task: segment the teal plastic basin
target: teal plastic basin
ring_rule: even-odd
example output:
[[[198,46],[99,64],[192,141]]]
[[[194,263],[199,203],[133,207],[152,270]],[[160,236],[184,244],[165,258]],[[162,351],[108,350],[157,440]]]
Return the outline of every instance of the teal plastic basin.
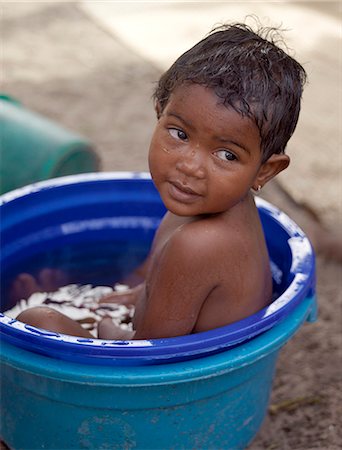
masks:
[[[305,234],[283,213],[266,202],[257,200],[272,263],[274,282],[277,297],[272,304],[255,315],[233,324],[203,333],[168,339],[136,341],[106,341],[95,339],[86,340],[36,329],[0,314],[1,406],[0,436],[13,449],[29,448],[68,449],[243,449],[255,436],[266,414],[279,351],[306,320],[315,321],[316,311],[314,254]],[[109,267],[113,268],[111,240],[115,241],[121,268],[125,260],[127,271],[136,257],[136,263],[148,249],[163,211],[160,200],[147,174],[110,173],[73,176],[36,184],[7,194],[1,198],[0,207],[5,219],[0,224],[4,245],[0,258],[4,286],[7,279],[26,268],[47,264],[46,255],[74,276],[79,275],[79,266],[93,276],[103,276],[107,253]],[[2,310],[6,309],[6,288],[4,290]]]
[[[266,413],[279,350],[287,342],[309,315],[315,303],[315,298],[307,298],[281,323],[250,341],[227,351],[195,360],[169,364],[137,367],[113,367],[86,365],[63,361],[32,353],[7,343],[2,343],[2,375],[3,383],[1,408],[4,412],[1,424],[2,437],[12,448],[87,449],[244,449],[257,433]]]

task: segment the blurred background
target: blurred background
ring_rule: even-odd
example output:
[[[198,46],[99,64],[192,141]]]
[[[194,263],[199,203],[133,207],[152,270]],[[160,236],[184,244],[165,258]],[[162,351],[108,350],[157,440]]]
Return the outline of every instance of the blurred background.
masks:
[[[301,117],[295,134],[288,145],[291,165],[277,180],[266,188],[262,195],[283,209],[301,225],[312,240],[318,254],[318,288],[320,316],[316,325],[304,328],[282,353],[272,396],[269,416],[251,449],[335,449],[342,447],[341,426],[341,305],[341,281],[342,171],[341,95],[342,81],[341,3],[328,1],[292,2],[288,1],[208,2],[145,2],[87,1],[76,2],[52,1],[21,2],[9,1],[1,3],[1,92],[18,100],[25,107],[82,136],[91,143],[99,158],[102,171],[146,171],[149,142],[155,122],[151,95],[159,77],[179,55],[203,37],[216,25],[227,22],[246,21],[253,26],[256,16],[262,25],[281,27],[288,50],[306,69],[309,81],[304,94]],[[24,170],[18,163],[17,171]]]

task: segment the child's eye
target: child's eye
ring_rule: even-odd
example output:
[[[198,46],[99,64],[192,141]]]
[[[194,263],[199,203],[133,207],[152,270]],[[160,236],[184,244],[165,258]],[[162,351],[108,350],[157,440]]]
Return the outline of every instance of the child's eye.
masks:
[[[181,129],[173,128],[169,128],[169,132],[172,137],[176,139],[182,140],[183,141],[187,140],[187,134],[183,131]]]
[[[216,152],[216,156],[221,159],[225,161],[233,161],[237,159],[237,158],[233,153],[228,150],[220,150]]]

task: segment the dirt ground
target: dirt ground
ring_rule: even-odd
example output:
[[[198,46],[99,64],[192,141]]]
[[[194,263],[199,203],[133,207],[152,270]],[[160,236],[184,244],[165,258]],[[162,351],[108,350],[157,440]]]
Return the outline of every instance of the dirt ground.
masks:
[[[100,27],[81,11],[77,4],[60,2],[3,2],[1,23],[2,55],[2,91],[15,97],[27,107],[48,117],[62,125],[87,137],[92,141],[101,159],[103,170],[147,170],[147,148],[155,119],[150,98],[154,84],[160,74],[160,70],[130,50],[115,37]],[[268,415],[257,437],[251,445],[249,450],[308,450],[312,449],[333,450],[342,448],[342,401],[341,364],[342,358],[341,319],[342,267],[337,255],[334,260],[319,245],[330,236],[329,232],[316,238],[320,229],[310,212],[299,205],[275,182],[262,195],[290,214],[312,236],[318,253],[317,264],[317,292],[319,303],[319,320],[314,324],[305,324],[297,334],[282,350],[278,363]],[[333,250],[338,247],[333,243]]]

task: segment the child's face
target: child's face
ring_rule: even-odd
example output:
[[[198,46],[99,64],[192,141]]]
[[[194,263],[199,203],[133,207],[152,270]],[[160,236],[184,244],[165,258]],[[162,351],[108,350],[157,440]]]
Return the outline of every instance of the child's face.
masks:
[[[260,146],[260,137],[258,128],[249,118],[243,117],[232,109],[220,104],[220,100],[213,90],[196,84],[181,85],[174,91],[157,124],[151,142],[149,156],[149,164],[152,177],[167,209],[180,216],[192,216],[224,212],[246,198],[250,189],[255,183],[261,164],[262,156]]]

